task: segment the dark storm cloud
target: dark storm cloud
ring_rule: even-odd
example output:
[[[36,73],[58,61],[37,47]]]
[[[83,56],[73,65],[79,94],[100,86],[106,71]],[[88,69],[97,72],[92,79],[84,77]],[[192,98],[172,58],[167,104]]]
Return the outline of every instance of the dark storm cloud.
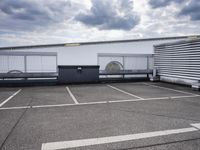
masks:
[[[61,0],[57,3],[56,0],[47,0],[49,1],[41,0],[31,0],[33,1],[27,0],[1,0],[0,5],[0,29],[19,30],[28,30],[32,29],[36,27],[45,27],[50,24],[57,23],[64,20],[65,18],[65,11],[66,9],[71,7],[71,5],[70,1],[67,1]]]
[[[196,21],[196,20],[200,20],[200,1],[198,0],[192,0],[187,4],[189,5],[187,5],[183,8],[179,14],[180,15],[189,16],[191,20]]]
[[[75,18],[75,20],[79,21],[84,24],[88,26],[96,27],[101,30],[108,30],[112,29],[119,30],[119,29],[124,30],[130,30],[136,26],[139,22],[139,18],[133,10],[133,1],[131,0],[92,0],[92,5],[91,9],[86,12],[79,13]]]
[[[173,2],[176,3],[180,3],[184,1],[185,0],[149,0],[149,3],[152,8],[157,8],[164,7],[169,5]]]

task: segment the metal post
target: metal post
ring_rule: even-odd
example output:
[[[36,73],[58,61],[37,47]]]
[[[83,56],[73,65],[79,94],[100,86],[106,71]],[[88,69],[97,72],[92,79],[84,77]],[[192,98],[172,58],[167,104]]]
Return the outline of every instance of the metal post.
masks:
[[[149,72],[149,56],[147,56],[147,71]],[[149,74],[148,72],[147,74],[147,78],[149,78]]]
[[[27,73],[27,55],[24,55],[24,72]]]
[[[156,77],[157,75],[157,70],[156,66],[153,70],[153,77]]]
[[[9,72],[9,54],[7,57],[7,64],[8,62],[7,67],[7,72]]]
[[[125,56],[122,56],[123,64],[123,73],[125,69]],[[125,74],[123,74],[123,80],[125,78]]]
[[[99,54],[97,54],[97,65],[99,65]]]
[[[56,53],[56,68],[57,74],[59,72],[58,65],[58,58]]]

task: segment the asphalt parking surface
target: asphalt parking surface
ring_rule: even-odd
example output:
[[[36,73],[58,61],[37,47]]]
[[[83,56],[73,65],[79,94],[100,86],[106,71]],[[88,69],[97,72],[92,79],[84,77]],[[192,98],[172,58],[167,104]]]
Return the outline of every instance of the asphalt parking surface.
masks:
[[[166,89],[164,89],[152,86],[153,85],[138,83],[131,83],[127,84],[114,84],[115,86],[128,92],[135,95],[139,96],[143,98],[152,98],[163,97],[176,96],[180,96],[189,95],[191,94],[187,94],[174,91]]]
[[[39,105],[51,105],[62,104],[66,104],[66,103],[70,104],[74,103],[66,89],[65,86],[61,86],[55,87],[56,86],[53,86],[49,87],[32,87],[23,88],[23,92],[21,92],[8,102],[3,106],[6,107],[14,107],[27,106],[32,105],[30,106]]]
[[[142,83],[117,83],[109,85],[117,89],[110,88],[107,84],[81,85],[67,85],[71,92],[67,91],[65,86],[32,87],[14,88],[0,88],[0,104],[18,90],[22,90],[8,101],[0,108],[0,148],[3,150],[38,150],[42,148],[42,144],[54,142],[90,139],[106,137],[113,137],[123,135],[146,133],[176,129],[192,128],[191,124],[200,123],[200,99],[198,91],[193,91],[188,87],[163,83],[140,82]],[[77,149],[84,150],[90,149],[92,150],[123,149],[146,150],[168,149],[173,150],[200,150],[200,129],[190,132],[160,136],[131,140],[125,140],[118,142],[108,142],[104,144],[90,145],[81,147],[67,148],[73,150]],[[74,98],[77,100],[78,104],[75,103]]]
[[[15,93],[16,89],[14,88],[9,88],[11,89],[7,88],[0,88],[0,103],[1,103],[11,95],[13,94],[14,91]]]
[[[83,85],[81,86],[71,86],[70,88],[72,92],[75,96],[79,103],[80,101],[81,103],[88,102],[96,102],[100,101],[117,100],[136,99],[137,99],[136,97],[127,95],[127,94],[122,93],[115,90],[111,88],[106,85]]]

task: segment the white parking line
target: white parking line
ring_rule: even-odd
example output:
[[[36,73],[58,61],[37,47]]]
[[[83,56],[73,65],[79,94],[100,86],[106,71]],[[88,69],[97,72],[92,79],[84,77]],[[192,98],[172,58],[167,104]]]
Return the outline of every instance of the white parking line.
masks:
[[[199,95],[192,93],[179,90],[177,90],[170,88],[159,86],[146,83],[144,83],[142,84],[146,85],[159,88],[169,90],[176,92],[183,93],[183,94],[187,94],[199,96]]]
[[[15,96],[22,90],[20,89],[12,95],[0,104],[0,108],[1,107],[5,104]]]
[[[162,97],[152,98],[138,99],[134,99],[122,100],[108,101],[110,103],[114,103],[127,102],[131,102],[144,101],[159,100],[166,100],[171,99],[175,100],[173,99],[187,98],[200,97],[200,96],[196,95],[192,95],[190,96],[181,96],[167,97]]]
[[[12,110],[23,109],[27,109],[32,107],[30,106],[20,106],[18,107],[4,107],[0,108],[0,110]]]
[[[192,124],[190,125],[200,130],[200,123],[194,123],[196,124]]]
[[[123,100],[119,100],[107,101],[110,103],[118,103],[127,102],[131,102],[144,101],[157,100],[166,100],[171,98],[169,97],[161,97],[157,98],[153,98],[139,99],[133,99]]]
[[[104,104],[108,102],[104,101],[101,101],[99,102],[93,102],[85,103],[71,104],[64,104],[50,105],[40,105],[32,106],[32,108],[45,108],[58,107],[73,106],[89,105],[100,104]]]
[[[139,99],[143,99],[143,98],[133,94],[127,92],[116,87],[110,85],[106,85],[109,87],[113,89],[128,95],[134,97],[138,98]]]
[[[70,90],[69,87],[66,87],[67,90],[69,94],[73,100],[75,104],[79,104],[79,103],[75,97]]]
[[[31,106],[14,107],[5,107],[0,108],[0,110],[18,109],[33,108],[44,108],[59,107],[75,106],[93,105],[101,104],[112,103],[116,103],[131,102],[146,101],[161,100],[167,100],[171,99],[176,100],[180,99],[184,97],[191,98],[196,97],[200,97],[200,96],[192,95],[190,96],[184,96],[168,97],[162,97],[152,98],[140,99],[136,99],[120,100],[107,101],[91,102],[86,103],[70,104],[64,104],[48,105],[37,105],[33,106],[29,107]]]
[[[189,127],[191,128],[185,128],[168,130],[158,131],[142,133],[125,135],[116,136],[97,138],[85,139],[68,141],[64,141],[48,143],[43,143],[41,149],[42,150],[55,150],[71,148],[76,148],[86,146],[98,145],[103,144],[107,144],[119,142],[129,141],[155,137],[170,135],[185,133],[198,131],[198,129],[193,127]]]
[[[169,98],[174,99],[186,98],[199,97],[200,97],[200,95],[190,95],[192,96],[188,95],[189,96],[174,96]]]

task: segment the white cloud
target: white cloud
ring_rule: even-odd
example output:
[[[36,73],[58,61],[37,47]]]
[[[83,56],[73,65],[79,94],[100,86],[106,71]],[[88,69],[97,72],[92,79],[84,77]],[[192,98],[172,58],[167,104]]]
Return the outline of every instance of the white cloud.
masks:
[[[35,20],[27,21],[22,18],[25,16],[17,16],[16,12],[19,14],[21,10],[16,10],[20,6],[15,6],[14,3],[11,6],[15,9],[10,12],[4,13],[0,12],[0,46],[32,45],[37,44],[49,44],[56,43],[92,41],[113,40],[118,40],[140,38],[147,38],[167,36],[189,35],[196,34],[200,34],[200,21],[196,20],[194,21],[190,19],[190,14],[194,16],[193,12],[186,15],[179,15],[182,9],[188,6],[193,7],[193,5],[189,5],[190,0],[186,0],[186,3],[177,4],[172,2],[165,7],[157,8],[155,9],[150,6],[148,0],[134,0],[133,10],[140,16],[140,21],[138,25],[132,27],[129,31],[123,30],[116,28],[114,30],[110,28],[105,30],[103,29],[99,30],[97,26],[86,26],[81,23],[74,20],[74,17],[81,12],[87,11],[91,9],[92,5],[90,0],[68,0],[64,1],[69,3],[67,5],[60,7],[60,2],[65,0],[58,1],[56,0],[52,0],[48,1],[44,1],[44,3],[36,5],[38,7],[33,9],[31,5],[31,9],[43,13],[38,13],[39,16]],[[40,2],[43,0],[28,0],[32,3]],[[46,19],[45,23],[41,21],[40,15],[41,15]],[[15,25],[10,18],[14,17],[15,15]],[[17,1],[13,0],[2,0],[2,2],[12,1]],[[57,6],[65,10],[56,10]],[[37,14],[30,14],[31,17],[36,17]],[[119,14],[122,13],[122,17],[124,15],[120,10]],[[51,12],[52,8],[54,10],[52,14]],[[43,16],[47,16],[47,20],[45,17]],[[5,21],[7,17],[8,21]],[[4,21],[4,24],[1,22]],[[2,3],[0,5],[4,5]],[[22,1],[24,0],[17,0]]]

